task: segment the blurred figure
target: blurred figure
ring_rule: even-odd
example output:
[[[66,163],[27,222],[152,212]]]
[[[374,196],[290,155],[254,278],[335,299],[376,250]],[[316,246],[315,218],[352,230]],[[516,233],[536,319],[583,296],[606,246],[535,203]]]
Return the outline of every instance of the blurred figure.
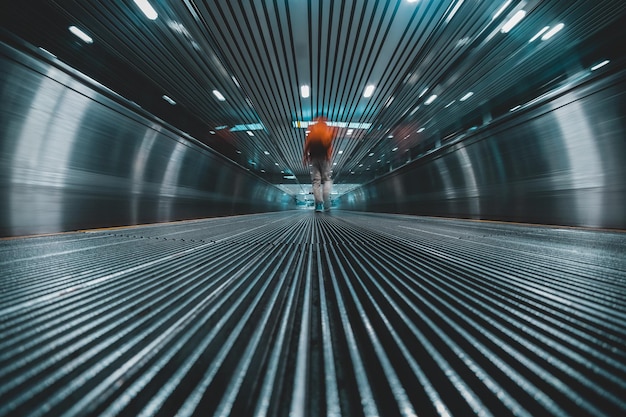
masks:
[[[314,124],[310,126],[308,135],[305,142],[303,160],[305,166],[311,165],[311,178],[316,212],[329,211],[331,206],[330,199],[330,195],[332,187],[331,172],[332,143],[333,137],[333,133],[331,129],[327,124],[325,118],[317,118]]]

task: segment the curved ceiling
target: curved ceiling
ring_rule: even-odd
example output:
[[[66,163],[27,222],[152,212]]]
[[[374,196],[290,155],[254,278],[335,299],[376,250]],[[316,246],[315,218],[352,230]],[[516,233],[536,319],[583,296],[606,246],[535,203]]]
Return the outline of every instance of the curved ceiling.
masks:
[[[503,98],[526,90],[524,83],[541,71],[549,79],[547,68],[562,60],[562,53],[578,46],[608,25],[624,18],[626,4],[621,0],[574,1],[380,0],[363,1],[301,0],[245,1],[149,0],[158,17],[149,19],[133,0],[48,0],[3,7],[3,26],[37,46],[41,46],[61,59],[147,109],[181,127],[194,126],[192,134],[230,158],[275,183],[294,173],[298,182],[308,182],[308,168],[302,164],[302,150],[306,121],[323,114],[337,126],[333,173],[338,183],[360,183],[387,169],[393,161],[409,160],[412,150],[430,138],[445,136],[446,130],[487,117],[496,105],[513,105]],[[81,29],[94,40],[90,45],[78,39],[67,30],[71,24]],[[545,27],[555,28],[562,22],[562,30],[549,39],[532,38]],[[517,14],[525,17],[506,34],[502,27]],[[371,97],[363,97],[367,85],[374,87]],[[309,85],[310,95],[303,98],[301,88]],[[175,104],[167,103],[161,96],[168,96]]]

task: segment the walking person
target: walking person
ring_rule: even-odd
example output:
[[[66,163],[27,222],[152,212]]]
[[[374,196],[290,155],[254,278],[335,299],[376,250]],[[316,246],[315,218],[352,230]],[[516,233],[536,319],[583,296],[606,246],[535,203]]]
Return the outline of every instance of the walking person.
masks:
[[[309,127],[309,132],[305,140],[303,160],[305,166],[310,165],[312,186],[315,203],[315,212],[330,211],[331,206],[330,195],[332,187],[331,170],[332,144],[333,136],[333,132],[326,122],[325,118],[317,118],[314,124]]]

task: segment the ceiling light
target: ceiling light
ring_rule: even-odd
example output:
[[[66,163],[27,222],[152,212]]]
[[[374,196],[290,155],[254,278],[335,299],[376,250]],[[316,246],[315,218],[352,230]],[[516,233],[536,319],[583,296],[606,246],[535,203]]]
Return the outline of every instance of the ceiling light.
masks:
[[[410,114],[411,116],[416,113],[420,106],[419,105],[417,106],[412,110]]]
[[[157,19],[158,15],[157,13],[150,3],[146,0],[134,0],[135,3],[141,10],[148,19],[153,20]]]
[[[501,8],[493,15],[492,20],[496,19],[510,4],[513,1],[511,0],[507,0]]]
[[[93,39],[83,31],[75,26],[70,26],[69,29],[74,35],[78,37],[85,42],[89,44],[93,43]]]
[[[549,30],[549,26],[546,26],[543,28],[535,35],[529,40],[529,43],[532,42],[542,35],[548,30]]]
[[[170,104],[175,106],[176,102],[166,95],[163,95],[162,98]]]
[[[326,123],[328,126],[342,128],[358,129],[362,129],[366,130],[371,127],[371,123],[347,122],[340,122],[327,120]],[[293,127],[298,128],[307,128],[315,123],[315,121],[293,121],[292,123]]]
[[[398,147],[394,147],[392,150],[392,152],[394,152],[398,150]]]
[[[609,60],[605,60],[591,67],[591,71],[594,71],[606,65],[610,62]]]
[[[420,133],[424,131],[426,129],[422,127],[422,129],[421,127],[418,131],[417,129],[417,133]]]
[[[473,92],[469,92],[461,98],[460,101],[464,101],[471,97],[473,94]]]
[[[454,99],[453,101],[452,101],[445,106],[444,108],[447,108],[451,106],[455,101]]]
[[[503,33],[507,33],[523,19],[526,15],[526,11],[522,10],[520,10],[514,14],[503,26],[501,29],[502,34]]]
[[[369,84],[371,85],[366,86],[366,87],[363,93],[363,97],[367,98],[371,97],[374,91],[375,87],[376,86]]]
[[[348,137],[350,135],[352,135],[353,131],[353,129],[348,129],[347,133]]]
[[[303,85],[300,87],[301,95],[304,98],[308,98],[310,95],[310,87],[307,85]]]
[[[264,151],[265,156],[266,155],[267,155],[271,154],[267,151]]]
[[[541,40],[544,41],[549,39],[558,32],[564,27],[564,24],[563,23],[559,23],[558,25],[551,29],[542,36]]]
[[[428,90],[428,88],[425,88],[420,94],[418,98],[421,98]]]
[[[216,96],[218,100],[223,101],[225,101],[226,100],[224,96],[217,90],[213,90],[212,93]]]
[[[450,21],[454,16],[457,12],[460,7],[464,1],[465,0],[458,0],[455,6],[446,19],[446,23],[449,23]]]
[[[279,166],[279,163],[275,162],[275,165],[278,166]]]
[[[252,131],[249,130],[245,132],[250,136],[254,136],[254,133]]]
[[[520,107],[521,109],[521,105],[518,105],[514,107],[509,110],[511,112],[513,112],[519,109]]]
[[[251,124],[242,124],[233,126],[233,127],[229,130],[233,132],[237,131],[248,130],[254,131],[255,130],[262,130],[264,129],[264,125],[260,123],[255,123]]]
[[[338,154],[342,154],[343,152],[343,150],[339,150],[338,153]]]
[[[437,95],[433,95],[435,94],[431,95],[424,103],[426,105],[430,105],[437,97]]]
[[[369,153],[369,157],[375,156],[374,155],[374,153]]]
[[[410,3],[415,3],[419,0],[407,0],[409,4]]]

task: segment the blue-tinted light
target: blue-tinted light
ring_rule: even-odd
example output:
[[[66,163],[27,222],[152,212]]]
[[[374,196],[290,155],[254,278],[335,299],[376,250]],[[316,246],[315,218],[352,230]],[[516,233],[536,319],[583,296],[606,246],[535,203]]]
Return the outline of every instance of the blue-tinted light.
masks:
[[[254,124],[245,124],[237,125],[233,126],[230,130],[231,132],[247,130],[253,131],[254,130],[262,130],[264,129],[264,125],[260,123],[256,123]]]

